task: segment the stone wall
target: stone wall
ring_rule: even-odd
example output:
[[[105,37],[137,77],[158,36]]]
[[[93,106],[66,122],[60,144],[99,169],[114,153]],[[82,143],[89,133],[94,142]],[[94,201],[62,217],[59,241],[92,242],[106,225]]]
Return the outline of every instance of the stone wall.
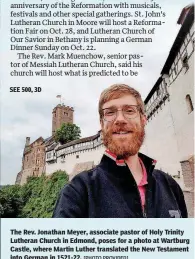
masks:
[[[44,142],[42,138],[39,138],[27,147],[25,149],[23,156],[22,169],[22,173],[20,185],[26,183],[27,177],[32,176],[40,176],[43,172],[45,168],[45,146]]]
[[[188,159],[186,159],[183,161],[181,161],[182,172],[183,174],[184,186],[185,186],[183,190],[186,203],[188,211],[188,216],[191,218],[195,217],[194,216],[194,208],[195,210],[194,203],[194,156],[193,156]]]

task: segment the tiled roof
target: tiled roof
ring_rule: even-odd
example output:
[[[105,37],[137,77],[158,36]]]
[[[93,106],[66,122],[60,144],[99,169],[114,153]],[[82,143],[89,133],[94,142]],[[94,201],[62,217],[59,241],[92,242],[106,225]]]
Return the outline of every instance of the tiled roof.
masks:
[[[57,150],[61,150],[62,149],[76,144],[83,143],[90,141],[92,141],[99,137],[100,135],[100,131],[95,135],[83,138],[69,142],[63,145],[58,148],[57,149]]]
[[[169,71],[174,61],[183,42],[185,37],[192,25],[194,21],[194,5],[191,5],[188,12],[187,13],[184,21],[181,27],[173,44],[166,61],[164,66],[161,72],[162,76],[164,74],[168,74]]]
[[[52,144],[53,141],[54,143],[54,136],[51,136],[45,139],[44,140],[45,145],[46,147]]]
[[[48,152],[52,150],[54,150],[54,149],[57,145],[57,143],[53,143],[50,148],[48,148],[46,152]]]
[[[155,84],[149,93],[144,102],[145,106],[147,104],[150,99],[153,95],[156,90],[161,83],[162,81],[162,77],[159,77]]]

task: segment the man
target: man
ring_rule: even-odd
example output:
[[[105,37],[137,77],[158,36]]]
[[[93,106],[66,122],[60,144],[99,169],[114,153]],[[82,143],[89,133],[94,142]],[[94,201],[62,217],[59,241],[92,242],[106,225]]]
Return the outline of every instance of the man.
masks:
[[[87,172],[83,172],[78,175],[68,184],[63,189],[57,202],[53,217],[62,217],[66,218],[70,217],[93,218],[140,218],[144,217],[155,218],[187,217],[187,212],[183,194],[178,184],[170,176],[159,170],[154,169],[156,161],[140,153],[139,150],[144,140],[145,134],[144,128],[146,124],[146,117],[144,113],[144,104],[139,93],[134,89],[126,85],[113,85],[102,92],[99,102],[99,111],[103,142],[107,149],[104,154],[100,163],[97,167]]]

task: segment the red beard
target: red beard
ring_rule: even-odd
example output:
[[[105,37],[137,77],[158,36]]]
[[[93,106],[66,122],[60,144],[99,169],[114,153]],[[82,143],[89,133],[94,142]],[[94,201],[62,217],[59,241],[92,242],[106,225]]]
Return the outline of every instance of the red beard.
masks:
[[[124,159],[134,155],[137,154],[140,148],[143,143],[145,136],[145,131],[143,122],[141,122],[141,125],[134,125],[128,126],[127,124],[121,123],[117,123],[117,125],[113,125],[113,126],[106,130],[102,129],[103,142],[106,147],[107,148],[113,153],[117,156],[119,156]],[[115,135],[116,133],[121,131],[124,132],[129,132],[129,134],[119,135]]]

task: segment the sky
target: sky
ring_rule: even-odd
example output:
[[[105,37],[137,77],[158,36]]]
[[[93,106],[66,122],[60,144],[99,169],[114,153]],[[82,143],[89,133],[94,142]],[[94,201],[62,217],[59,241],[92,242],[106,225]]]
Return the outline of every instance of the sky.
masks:
[[[82,138],[96,134],[100,128],[98,114],[98,101],[101,91],[111,85],[117,83],[125,83],[137,89],[141,94],[143,99],[145,99],[159,77],[164,64],[180,27],[176,22],[183,8],[191,2],[184,0],[168,0],[155,1],[163,6],[162,8],[166,13],[165,25],[159,27],[155,34],[153,41],[147,45],[143,44],[126,44],[122,49],[120,44],[102,44],[98,46],[99,52],[106,53],[140,53],[144,56],[143,61],[143,66],[139,71],[138,77],[95,77],[91,78],[85,77],[10,77],[10,61],[16,60],[16,52],[10,50],[10,27],[9,8],[10,4],[15,3],[13,0],[9,1],[1,1],[1,60],[1,141],[1,185],[10,184],[14,184],[17,174],[21,170],[22,162],[22,156],[26,137],[30,137],[32,142],[41,136],[44,138],[51,136],[52,126],[52,110],[60,101],[55,97],[62,94],[62,100],[64,104],[74,107],[74,123],[80,127]],[[42,93],[11,93],[8,89],[12,86],[21,86],[42,87]],[[35,3],[50,3],[53,1],[37,0],[32,2]],[[137,3],[137,1],[128,0],[127,3]],[[98,3],[99,1],[91,1],[91,3]],[[111,2],[116,3],[121,2],[116,0]],[[22,3],[23,1],[19,0],[16,3]],[[32,3],[29,1],[25,1],[27,3]]]

